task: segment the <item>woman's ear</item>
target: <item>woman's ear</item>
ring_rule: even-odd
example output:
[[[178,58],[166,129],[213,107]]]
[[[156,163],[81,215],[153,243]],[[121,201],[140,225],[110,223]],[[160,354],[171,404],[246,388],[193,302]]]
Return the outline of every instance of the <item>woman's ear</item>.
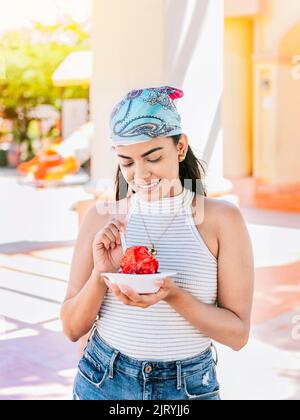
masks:
[[[186,134],[182,134],[181,136],[177,148],[178,146],[178,152],[182,154],[185,153],[186,155],[189,145],[189,143],[188,138]]]

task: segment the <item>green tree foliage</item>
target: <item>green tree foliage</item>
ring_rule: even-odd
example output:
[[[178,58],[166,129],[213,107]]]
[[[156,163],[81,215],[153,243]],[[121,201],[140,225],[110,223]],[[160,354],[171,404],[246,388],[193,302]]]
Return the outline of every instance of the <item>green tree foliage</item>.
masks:
[[[50,104],[60,109],[61,90],[53,85],[51,77],[53,73],[63,60],[72,52],[90,49],[89,39],[89,30],[86,25],[70,21],[49,26],[38,23],[31,29],[25,29],[18,32],[9,32],[3,35],[0,41],[0,111],[8,117],[16,120],[21,141],[25,141],[29,120],[28,114],[31,109],[40,104]],[[85,98],[88,94],[87,88],[75,87],[64,88],[64,98]]]

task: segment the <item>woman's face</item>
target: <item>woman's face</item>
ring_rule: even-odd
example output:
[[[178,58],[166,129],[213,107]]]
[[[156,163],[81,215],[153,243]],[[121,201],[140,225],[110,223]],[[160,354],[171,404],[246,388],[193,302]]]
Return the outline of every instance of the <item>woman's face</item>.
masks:
[[[187,153],[188,145],[188,141],[186,136],[182,134],[179,145],[175,146],[172,138],[158,137],[149,141],[128,146],[118,146],[114,147],[121,170],[124,178],[134,191],[140,195],[143,199],[150,201],[158,200],[161,198],[179,195],[182,191],[182,185],[179,176],[179,154]]]

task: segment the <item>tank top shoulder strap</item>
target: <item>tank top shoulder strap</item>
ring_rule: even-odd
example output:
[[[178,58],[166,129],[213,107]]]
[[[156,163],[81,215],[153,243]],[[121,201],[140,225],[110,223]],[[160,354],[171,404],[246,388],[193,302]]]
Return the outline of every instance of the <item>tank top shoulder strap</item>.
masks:
[[[186,189],[184,204],[184,210],[186,215],[190,216],[193,212],[193,203],[195,195],[196,194],[192,191],[188,189]]]
[[[128,206],[128,210],[126,219],[128,223],[135,209],[137,201],[137,195],[138,194],[134,193],[130,196],[130,198]]]

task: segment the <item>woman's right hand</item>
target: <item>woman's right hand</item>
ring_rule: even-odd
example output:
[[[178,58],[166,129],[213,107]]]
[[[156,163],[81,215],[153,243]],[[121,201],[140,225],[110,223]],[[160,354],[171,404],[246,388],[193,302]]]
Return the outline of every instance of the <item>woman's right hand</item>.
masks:
[[[94,239],[93,244],[93,252],[94,268],[99,275],[106,272],[119,272],[121,262],[124,255],[123,253],[120,232],[126,233],[126,223],[116,219],[112,219],[106,226],[97,233]]]

